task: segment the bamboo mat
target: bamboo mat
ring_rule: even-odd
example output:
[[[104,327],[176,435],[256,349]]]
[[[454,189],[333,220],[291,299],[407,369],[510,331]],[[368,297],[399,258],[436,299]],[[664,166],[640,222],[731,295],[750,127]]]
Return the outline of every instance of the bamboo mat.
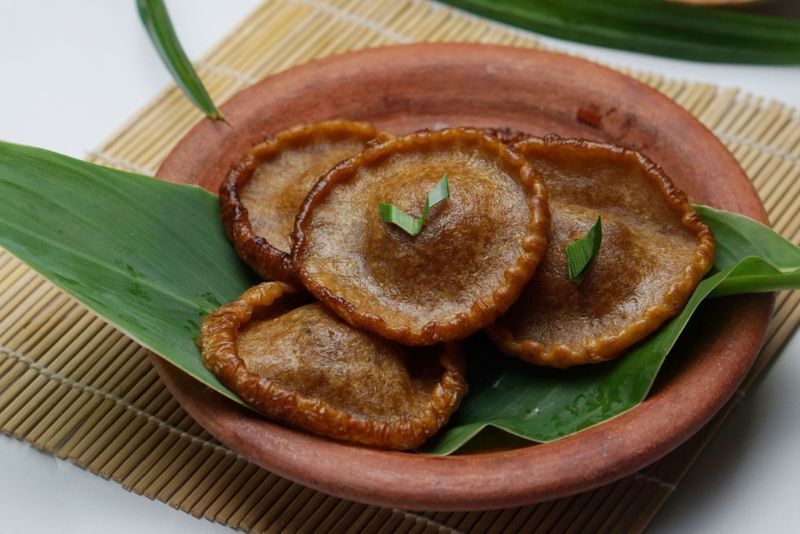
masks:
[[[672,491],[700,450],[771,358],[777,354],[800,320],[800,292],[780,295],[766,348],[740,391],[707,428],[663,460],[634,475],[598,489],[571,497],[522,508],[470,513],[423,513],[377,508],[330,497],[285,480],[260,469],[225,448],[193,422],[168,393],[146,359],[144,350],[28,269],[5,251],[0,250],[0,425],[1,431],[121,484],[125,488],[200,517],[251,531],[385,532],[614,531],[641,530]],[[221,102],[262,77],[314,58],[366,47],[421,41],[470,41],[540,48],[535,37],[432,3],[416,0],[268,0],[197,64],[215,101]],[[795,243],[800,239],[800,118],[796,110],[730,89],[661,78],[654,74],[634,73],[637,78],[659,89],[701,119],[735,154],[760,192],[776,229]],[[180,137],[201,118],[176,88],[170,86],[107,142],[88,156],[93,162],[151,175]]]

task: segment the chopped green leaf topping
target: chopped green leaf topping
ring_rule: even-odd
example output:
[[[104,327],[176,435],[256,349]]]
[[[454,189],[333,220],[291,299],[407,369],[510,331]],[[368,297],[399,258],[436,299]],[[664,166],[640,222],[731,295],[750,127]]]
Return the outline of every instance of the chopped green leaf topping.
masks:
[[[395,224],[411,236],[415,236],[420,233],[431,208],[449,197],[449,187],[447,174],[445,173],[427,196],[420,218],[415,218],[407,214],[400,208],[393,204],[385,203],[380,203],[379,208],[380,216],[384,222]]]
[[[599,251],[602,238],[601,219],[599,215],[594,224],[584,236],[567,245],[565,252],[567,259],[568,268],[570,280],[577,283],[581,282]]]

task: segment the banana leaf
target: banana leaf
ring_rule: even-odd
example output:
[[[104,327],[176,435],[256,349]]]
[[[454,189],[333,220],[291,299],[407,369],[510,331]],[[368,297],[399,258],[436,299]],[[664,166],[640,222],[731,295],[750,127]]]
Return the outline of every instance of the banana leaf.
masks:
[[[164,357],[189,375],[237,402],[242,402],[202,365],[195,342],[202,317],[221,304],[232,300],[256,281],[231,248],[220,225],[217,197],[195,186],[177,185],[80,161],[44,150],[0,142],[0,245],[146,348]]]
[[[690,60],[714,62],[762,64],[800,64],[800,22],[783,18],[653,0],[441,0],[447,4],[506,23],[550,36],[597,45]]]
[[[242,402],[203,367],[195,342],[201,318],[219,304],[233,299],[257,280],[239,260],[224,235],[219,218],[217,197],[197,187],[173,184],[88,163],[40,149],[0,142],[0,245],[128,335],[208,387],[236,401]],[[615,362],[565,371],[543,369],[494,354],[489,342],[479,336],[469,341],[471,391],[449,425],[426,446],[425,453],[448,454],[460,448],[484,428],[493,427],[536,441],[554,440],[606,420],[635,406],[645,398],[662,363],[699,304],[706,298],[737,293],[800,287],[800,250],[765,226],[737,214],[699,206],[698,210],[717,236],[716,271],[700,284],[681,314]]]

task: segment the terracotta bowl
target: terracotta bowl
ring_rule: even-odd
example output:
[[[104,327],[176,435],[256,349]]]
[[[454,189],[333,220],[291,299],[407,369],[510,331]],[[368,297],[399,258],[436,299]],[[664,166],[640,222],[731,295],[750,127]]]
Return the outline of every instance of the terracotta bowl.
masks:
[[[671,100],[631,78],[589,62],[567,56],[506,47],[465,44],[420,44],[366,50],[316,61],[271,77],[236,95],[221,108],[231,125],[203,120],[174,148],[157,175],[168,181],[196,183],[214,192],[232,162],[266,135],[296,124],[340,117],[373,122],[381,128],[396,133],[448,125],[505,126],[538,134],[550,133],[609,141],[643,151],[663,167],[694,201],[732,210],[766,222],[761,202],[735,159],[706,128]],[[697,431],[730,397],[750,367],[762,343],[770,317],[772,296],[734,297],[706,305],[690,335],[673,351],[654,391],[643,404],[613,419],[556,442],[507,450],[442,457],[374,450],[335,442],[271,422],[220,397],[154,356],[152,361],[169,389],[194,419],[227,446],[266,469],[312,488],[360,502],[418,510],[468,510],[518,506],[575,493],[621,478],[662,457]]]

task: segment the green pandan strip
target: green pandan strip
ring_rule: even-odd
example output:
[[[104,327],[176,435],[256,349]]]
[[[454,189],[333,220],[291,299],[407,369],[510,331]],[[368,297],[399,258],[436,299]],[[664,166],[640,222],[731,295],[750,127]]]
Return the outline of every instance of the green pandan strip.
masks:
[[[569,277],[573,282],[580,283],[600,250],[602,238],[602,226],[601,219],[599,216],[590,228],[585,235],[568,244],[565,249]]]
[[[389,223],[394,224],[402,229],[411,236],[416,236],[421,232],[431,208],[449,197],[449,187],[447,174],[444,174],[427,196],[423,208],[421,216],[416,218],[409,215],[396,205],[389,203],[379,203],[379,213],[383,221]]]

